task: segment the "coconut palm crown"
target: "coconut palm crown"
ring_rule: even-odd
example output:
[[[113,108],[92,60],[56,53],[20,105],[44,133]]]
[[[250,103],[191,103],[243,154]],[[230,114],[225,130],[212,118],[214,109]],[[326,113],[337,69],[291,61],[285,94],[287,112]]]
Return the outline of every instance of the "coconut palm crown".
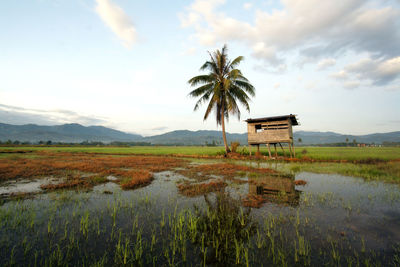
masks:
[[[225,44],[221,51],[217,50],[211,54],[209,51],[210,60],[205,62],[200,69],[202,71],[208,71],[208,74],[201,75],[191,78],[188,82],[191,86],[197,88],[190,92],[189,96],[199,98],[194,108],[195,112],[204,103],[209,102],[204,117],[205,121],[213,110],[215,112],[217,125],[221,125],[223,137],[226,153],[230,152],[226,139],[225,126],[225,119],[229,121],[229,115],[236,115],[240,121],[240,112],[238,102],[245,107],[247,111],[250,111],[249,103],[250,99],[249,95],[255,97],[255,89],[248,80],[243,76],[241,71],[236,67],[243,61],[244,57],[240,56],[231,61],[227,55],[227,47]]]

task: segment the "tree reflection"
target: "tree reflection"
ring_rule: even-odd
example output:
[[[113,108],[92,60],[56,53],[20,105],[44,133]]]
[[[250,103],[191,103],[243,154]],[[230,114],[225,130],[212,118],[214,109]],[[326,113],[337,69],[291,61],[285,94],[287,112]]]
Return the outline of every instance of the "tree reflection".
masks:
[[[225,266],[243,263],[247,260],[248,262],[246,244],[255,231],[255,223],[251,221],[250,209],[243,209],[239,200],[233,199],[228,193],[216,193],[214,201],[207,195],[204,196],[207,206],[204,211],[195,206],[195,211],[198,218],[197,225],[196,244],[200,246],[204,263],[220,266]]]

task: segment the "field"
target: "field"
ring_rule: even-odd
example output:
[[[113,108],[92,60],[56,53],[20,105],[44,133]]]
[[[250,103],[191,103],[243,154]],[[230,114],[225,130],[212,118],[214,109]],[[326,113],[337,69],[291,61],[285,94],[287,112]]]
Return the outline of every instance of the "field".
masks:
[[[225,158],[220,147],[0,147],[0,266],[68,265],[109,266],[272,266],[342,266],[400,266],[400,148],[329,148],[305,147],[297,148],[297,159],[267,160],[263,157],[247,157],[247,148],[240,148],[235,156]]]
[[[168,155],[209,156],[221,156],[224,152],[224,147],[186,146],[147,146],[125,147],[88,147],[80,146],[66,147],[50,146],[48,147],[42,146],[22,147],[24,146],[6,147],[0,147],[0,152],[27,151],[40,151],[63,152],[73,152],[111,154],[134,154],[145,155],[149,154],[154,155]],[[301,158],[305,157],[317,160],[343,160],[347,161],[376,159],[379,160],[393,160],[400,159],[400,147],[314,147],[296,147],[296,157]],[[239,147],[237,151],[245,155],[249,155],[248,147]],[[267,147],[263,146],[260,150],[263,155],[268,155]],[[278,148],[278,155],[282,157],[282,151]],[[256,147],[252,147],[252,153],[256,151]],[[288,157],[288,149],[285,147],[286,155]]]

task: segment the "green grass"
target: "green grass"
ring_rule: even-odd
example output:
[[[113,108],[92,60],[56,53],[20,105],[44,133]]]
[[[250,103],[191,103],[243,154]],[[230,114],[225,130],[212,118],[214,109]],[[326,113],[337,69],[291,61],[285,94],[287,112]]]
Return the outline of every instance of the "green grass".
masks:
[[[324,160],[365,160],[372,159],[389,160],[400,159],[400,147],[300,147],[295,150],[297,151],[296,156],[300,158],[306,156],[313,159]],[[304,154],[302,153],[303,149],[304,150],[308,151]]]
[[[364,164],[344,163],[322,162],[314,162],[312,163],[292,163],[283,165],[283,171],[290,172],[300,172],[304,171],[316,173],[337,174],[348,176],[359,177],[363,178],[368,181],[382,181],[392,183],[400,183],[400,164],[397,162],[381,162],[373,164]]]
[[[25,147],[18,147],[0,147],[0,151],[8,152],[19,151],[39,151],[62,152],[70,152],[77,153],[81,152],[86,153],[94,153],[117,154],[141,154],[164,155],[207,155],[211,156],[223,153],[224,149],[223,147],[214,147],[192,146],[146,146],[124,147],[85,147],[81,146],[59,147],[43,147],[39,146]]]
[[[6,152],[21,151],[40,151],[63,152],[103,153],[108,154],[141,154],[164,155],[214,156],[223,154],[225,148],[221,147],[186,146],[148,146],[126,147],[85,147],[81,146],[59,147],[54,146],[48,147],[39,146],[25,147],[15,146],[17,147],[0,147],[0,151]],[[320,160],[345,160],[349,161],[374,159],[375,160],[389,160],[400,159],[400,147],[366,147],[362,148],[354,147],[296,147],[296,158],[303,158],[307,157],[311,159]],[[248,154],[248,147],[239,147],[237,151],[241,153]],[[261,154],[268,155],[267,147],[261,146]],[[278,148],[278,155],[282,155],[282,149]],[[256,151],[256,147],[252,147],[252,152]],[[288,155],[288,149],[285,147],[286,155]],[[4,155],[0,154],[2,158]],[[306,151],[306,153],[301,152]]]

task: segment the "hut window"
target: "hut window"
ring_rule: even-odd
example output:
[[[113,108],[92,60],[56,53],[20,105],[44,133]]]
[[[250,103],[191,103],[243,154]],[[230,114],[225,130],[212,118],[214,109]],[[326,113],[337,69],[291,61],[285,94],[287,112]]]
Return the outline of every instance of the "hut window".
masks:
[[[287,123],[277,123],[275,124],[268,124],[262,125],[262,128],[265,130],[275,130],[288,129],[289,127]]]
[[[256,133],[257,133],[262,131],[262,125],[261,124],[257,124],[255,125]]]

